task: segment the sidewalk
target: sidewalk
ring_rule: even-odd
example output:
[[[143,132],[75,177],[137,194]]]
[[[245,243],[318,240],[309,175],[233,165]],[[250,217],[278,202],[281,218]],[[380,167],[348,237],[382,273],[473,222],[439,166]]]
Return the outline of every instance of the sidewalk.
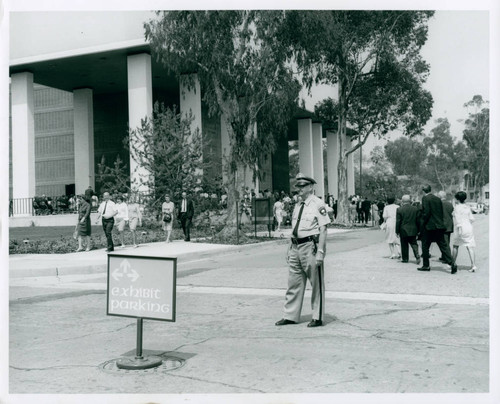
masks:
[[[78,252],[63,254],[22,254],[9,256],[9,274],[11,278],[27,277],[50,276],[102,273],[107,271],[107,254],[103,248],[86,252]],[[123,248],[115,247],[115,254],[163,257],[174,257],[181,259],[189,257],[191,260],[203,258],[215,254],[258,248],[264,244],[286,242],[291,236],[291,229],[284,229],[280,232],[271,233],[275,240],[259,243],[240,245],[212,244],[213,243],[174,241],[170,243],[160,242],[140,244],[137,249],[130,246]],[[352,230],[331,228],[327,230],[329,235],[337,233],[347,232]],[[257,232],[258,236],[268,236],[268,232]]]

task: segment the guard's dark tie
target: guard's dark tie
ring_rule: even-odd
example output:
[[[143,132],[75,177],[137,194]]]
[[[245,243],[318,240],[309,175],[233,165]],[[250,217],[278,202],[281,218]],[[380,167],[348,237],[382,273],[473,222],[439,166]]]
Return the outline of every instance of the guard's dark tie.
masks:
[[[298,216],[297,221],[292,233],[293,235],[293,237],[297,238],[298,234],[298,231],[299,225],[303,211],[304,207],[304,202],[301,202],[301,205]]]

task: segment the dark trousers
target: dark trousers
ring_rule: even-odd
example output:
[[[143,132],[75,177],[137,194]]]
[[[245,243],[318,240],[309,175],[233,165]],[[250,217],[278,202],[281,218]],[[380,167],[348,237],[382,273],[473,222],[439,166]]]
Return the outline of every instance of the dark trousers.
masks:
[[[416,236],[406,236],[400,235],[401,247],[402,261],[408,261],[409,259],[409,246],[411,246],[414,255],[417,260],[419,257],[418,247],[417,240]]]
[[[444,262],[451,265],[453,262],[450,249],[449,244],[447,244],[444,237],[445,233],[444,229],[442,230],[427,230],[423,233],[422,242],[422,249],[423,267],[430,267],[429,260],[429,250],[432,243],[435,242],[438,246],[441,252]]]
[[[366,224],[368,223],[370,216],[370,211],[368,210],[363,210],[364,222]]]
[[[112,230],[114,226],[114,218],[106,219],[102,218],[102,224],[103,228],[107,241],[107,249],[111,251],[115,250],[114,249],[114,246],[112,236]]]
[[[444,234],[444,238],[446,243],[450,249],[451,252],[450,241],[451,232],[445,232]],[[444,260],[444,256],[442,254],[441,259],[442,260]]]
[[[192,222],[192,218],[188,217],[186,213],[181,213],[180,216],[181,225],[185,237],[185,241],[190,241],[190,230]]]

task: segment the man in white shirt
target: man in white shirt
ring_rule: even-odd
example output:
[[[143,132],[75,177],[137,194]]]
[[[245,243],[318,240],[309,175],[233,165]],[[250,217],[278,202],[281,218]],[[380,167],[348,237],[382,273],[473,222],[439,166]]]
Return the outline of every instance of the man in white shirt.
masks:
[[[110,199],[110,195],[108,192],[104,192],[103,196],[103,200],[98,209],[98,215],[96,223],[97,225],[102,216],[102,224],[103,228],[107,241],[107,247],[106,252],[114,251],[114,246],[112,236],[112,230],[114,226],[114,217],[118,212],[116,208],[115,203]]]

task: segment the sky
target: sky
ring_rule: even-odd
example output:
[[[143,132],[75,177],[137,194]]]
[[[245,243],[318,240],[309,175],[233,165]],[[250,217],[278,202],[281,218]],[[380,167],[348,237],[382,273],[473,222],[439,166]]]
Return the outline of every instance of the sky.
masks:
[[[425,127],[426,134],[435,126],[435,121],[439,118],[448,118],[451,126],[450,131],[452,135],[458,139],[462,139],[463,124],[457,121],[467,118],[467,110],[462,106],[475,95],[482,95],[484,99],[489,100],[490,96],[489,63],[490,59],[489,26],[489,11],[454,10],[452,11],[437,11],[428,23],[428,39],[421,51],[422,56],[430,65],[430,73],[424,87],[432,94],[434,101],[432,116]],[[313,110],[316,103],[327,97],[337,98],[336,88],[326,85],[322,85],[311,89],[311,95],[301,93],[308,109]],[[375,145],[384,145],[386,141],[395,139],[401,135],[396,132],[388,136],[386,140],[379,140],[372,137],[367,142],[364,150],[372,150]]]

